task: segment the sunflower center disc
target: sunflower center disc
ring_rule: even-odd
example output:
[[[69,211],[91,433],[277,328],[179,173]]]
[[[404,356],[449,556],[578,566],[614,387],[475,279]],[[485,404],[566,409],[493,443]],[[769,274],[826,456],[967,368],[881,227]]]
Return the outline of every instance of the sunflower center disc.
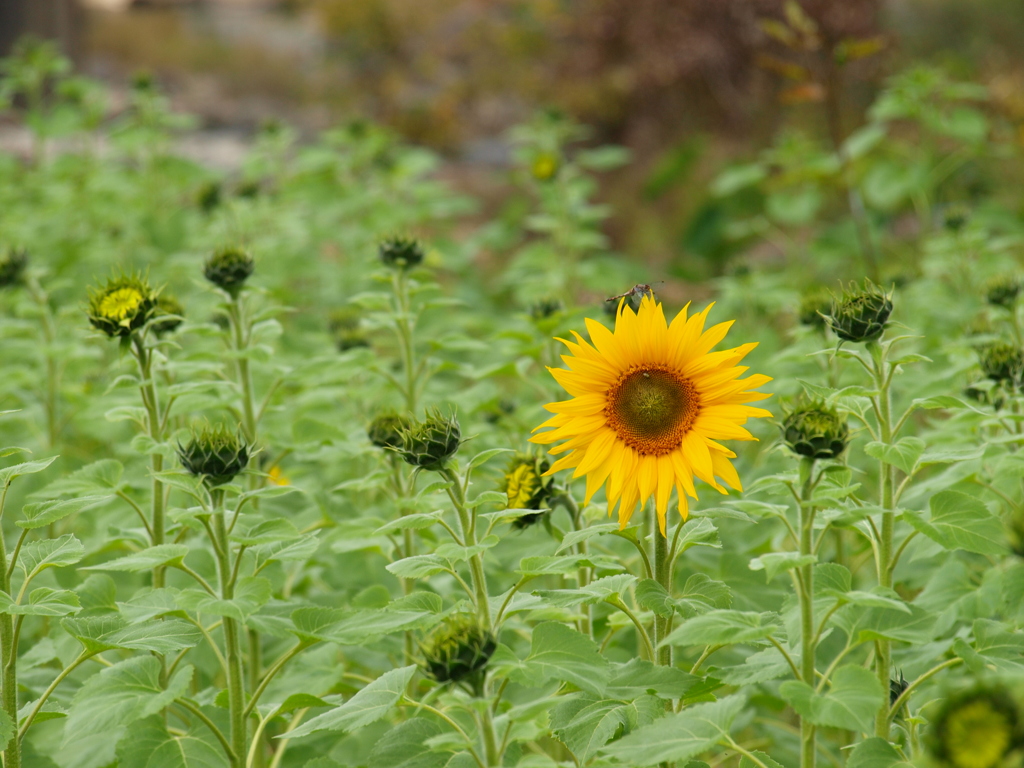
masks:
[[[647,366],[633,368],[626,372],[609,391],[605,414],[609,425],[625,443],[644,455],[660,455],[676,449],[692,425],[699,410],[698,396],[693,384],[672,371]]]
[[[142,303],[143,297],[139,291],[133,288],[126,287],[115,290],[102,298],[99,307],[99,313],[104,317],[118,321],[123,320],[131,313],[137,310]]]

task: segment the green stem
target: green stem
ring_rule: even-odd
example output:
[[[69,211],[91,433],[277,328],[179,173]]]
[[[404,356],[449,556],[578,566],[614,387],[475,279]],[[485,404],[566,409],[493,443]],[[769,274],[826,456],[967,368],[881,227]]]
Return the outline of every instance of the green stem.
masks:
[[[76,668],[94,655],[96,653],[83,650],[80,654],[70,665],[63,669],[59,675],[54,679],[36,703],[31,711],[25,719],[18,732],[18,740],[23,739],[27,731],[49,697],[62,681]]]
[[[476,529],[473,513],[466,508],[465,497],[460,479],[454,471],[447,467],[438,471],[451,484],[447,490],[459,517],[464,541],[467,548],[477,545]],[[484,629],[490,630],[492,625],[486,577],[480,553],[474,554],[469,559],[472,582],[478,616]]]
[[[417,406],[417,395],[415,355],[412,336],[412,328],[409,322],[409,300],[404,270],[396,270],[393,280],[393,288],[395,296],[397,309],[396,314],[396,330],[398,336],[406,382],[404,395],[406,400],[406,408],[410,414],[415,415]]]
[[[244,354],[248,348],[250,339],[250,330],[246,326],[244,309],[242,302],[241,295],[233,298],[229,305],[230,309],[229,313],[236,364],[237,376],[242,392],[243,420],[242,429],[247,441],[251,444],[255,441],[257,429],[252,377],[248,358]]]
[[[672,577],[672,568],[667,537],[656,528],[652,533],[654,540],[654,564],[656,580],[666,591],[671,596],[673,588]],[[670,618],[655,614],[655,644],[657,648],[657,656],[655,662],[660,665],[667,666],[672,666],[672,650],[670,645],[660,645],[669,634]]]
[[[46,378],[45,409],[47,424],[48,445],[52,449],[56,448],[59,441],[60,424],[59,401],[59,367],[53,348],[57,338],[56,327],[48,296],[35,277],[30,275],[26,283],[29,293],[39,308],[42,318],[42,329],[45,348]]]
[[[240,647],[239,628],[236,619],[225,616],[222,622],[225,643],[228,679],[228,696],[231,746],[235,756],[233,766],[239,766],[239,760],[244,759],[246,752],[247,733],[246,729],[243,667]],[[224,519],[223,490],[218,488],[211,492],[214,508],[212,518],[214,533],[219,542],[217,549],[220,580],[221,598],[226,601],[232,600],[234,587],[230,553],[230,547]]]
[[[249,690],[255,692],[260,682],[262,659],[262,652],[260,636],[256,630],[248,629],[249,651]],[[251,759],[246,768],[250,765],[254,768],[264,768],[266,757],[265,750],[261,747],[260,740],[262,735],[259,729],[259,724],[254,724],[254,731],[252,735],[252,743],[250,754]]]
[[[814,609],[814,564],[807,564],[800,567],[801,577],[798,582],[801,622],[801,678],[808,686],[814,686],[815,680],[816,632]],[[801,556],[811,555],[813,551],[813,528],[815,509],[810,503],[813,492],[813,482],[814,458],[803,458],[801,462],[800,472],[803,484],[799,507],[800,549]],[[813,723],[801,716],[800,721],[801,747],[800,768],[814,768],[816,756],[816,729]]]
[[[879,586],[891,589],[893,582],[893,541],[895,525],[893,466],[880,460],[880,505],[883,509],[879,542],[877,569]],[[872,357],[876,389],[880,392],[876,397],[879,436],[882,443],[889,446],[893,441],[892,423],[891,376],[887,375],[886,354],[884,348],[876,342],[869,342],[868,347]],[[877,640],[876,675],[883,690],[890,690],[891,640]],[[887,702],[879,710],[876,716],[875,736],[887,739],[890,731],[889,708]]]
[[[153,441],[159,443],[163,438],[162,422],[160,414],[158,395],[152,372],[152,350],[146,348],[145,343],[139,334],[134,334],[133,339],[135,352],[139,367],[141,379],[140,385],[143,402],[147,412],[147,424],[149,436]],[[163,469],[163,455],[157,451],[151,455],[152,487],[152,517],[150,526],[151,544],[156,546],[164,543],[165,525],[165,502],[164,485],[159,476]],[[162,588],[165,584],[165,567],[160,566],[153,569],[153,588]]]
[[[4,710],[16,727],[18,719],[17,676],[17,650],[14,631],[13,616],[8,613],[0,614],[0,648],[2,652],[2,702]],[[13,733],[4,750],[4,768],[20,768],[21,764],[20,744],[16,733]],[[0,589],[10,596],[10,579],[8,575],[6,546],[2,530],[0,526]],[[3,497],[0,501],[0,513],[1,515],[9,484],[4,489]]]
[[[483,707],[480,713],[480,727],[484,749],[484,755],[486,760],[487,768],[500,768],[502,761],[496,738],[490,707]]]

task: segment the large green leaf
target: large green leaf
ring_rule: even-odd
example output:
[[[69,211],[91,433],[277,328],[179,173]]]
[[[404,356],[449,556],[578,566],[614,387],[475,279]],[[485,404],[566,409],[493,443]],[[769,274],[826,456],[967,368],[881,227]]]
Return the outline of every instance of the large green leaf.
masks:
[[[885,739],[878,737],[871,737],[857,744],[850,754],[847,763],[847,768],[910,768],[911,764],[903,761],[896,749]]]
[[[1001,523],[979,499],[961,492],[947,490],[934,495],[930,500],[931,516],[926,522],[918,513],[904,512],[903,517],[916,529],[947,549],[960,549],[985,555],[1000,555],[1006,552],[1005,535]]]
[[[288,738],[298,738],[321,730],[342,731],[352,731],[374,722],[384,717],[401,698],[409,682],[418,669],[414,664],[387,672],[359,691],[348,701],[336,708],[310,720],[294,730],[284,735]]]
[[[656,697],[645,695],[629,702],[612,699],[599,699],[584,697],[569,700],[555,708],[552,714],[552,728],[555,736],[567,746],[581,764],[588,762],[616,733],[628,733],[638,727],[648,724],[665,714],[664,702]]]
[[[169,653],[196,646],[204,638],[199,628],[188,622],[170,618],[160,621],[145,621],[135,624],[128,624],[120,615],[114,614],[62,620],[61,624],[65,631],[80,641],[87,651],[97,652],[115,648],[151,651],[158,653]]]
[[[656,665],[649,661],[635,658],[623,664],[612,667],[610,677],[605,693],[610,697],[626,700],[635,698],[646,693],[651,693],[672,699],[682,698],[701,678],[674,667]]]
[[[385,733],[374,746],[367,761],[367,765],[394,768],[443,768],[451,756],[451,752],[435,751],[429,746],[429,740],[445,732],[439,724],[421,717],[417,717],[399,724]]]
[[[26,462],[0,469],[0,488],[2,488],[18,477],[41,472],[50,466],[58,457],[54,456],[47,459],[38,460]]]
[[[51,500],[24,505],[21,518],[15,524],[26,529],[34,529],[43,527],[95,505],[111,497],[107,495],[91,495],[62,500]]]
[[[859,666],[847,665],[837,669],[832,677],[830,690],[820,695],[804,681],[786,681],[780,687],[780,693],[800,715],[817,725],[848,729],[854,726],[862,732],[873,732],[874,718],[883,702],[883,690],[873,672]]]
[[[193,670],[191,666],[185,666],[177,670],[165,688],[160,685],[161,665],[156,657],[144,655],[127,659],[104,669],[86,681],[74,696],[65,728],[65,744],[73,743],[77,738],[106,731],[141,720],[160,711],[185,692],[191,679]]]
[[[23,547],[19,556],[18,564],[26,574],[35,574],[52,567],[65,567],[79,562],[85,555],[83,544],[71,534],[66,534],[56,539],[47,539],[28,543]]]
[[[768,613],[743,612],[732,610],[715,610],[682,622],[662,643],[681,646],[738,644],[760,641],[783,630],[778,614]]]
[[[82,570],[101,570],[134,572],[147,571],[162,566],[180,564],[189,551],[189,546],[182,544],[162,544],[147,548],[136,553],[109,561],[102,564],[86,568]]]
[[[973,625],[974,640],[973,648],[968,645],[959,637],[952,648],[980,675],[989,664],[1006,674],[1020,674],[1024,669],[1024,632],[1015,631],[998,622],[985,619],[977,619]]]
[[[151,717],[134,724],[116,746],[120,766],[143,768],[226,768],[228,764],[225,754],[205,725],[197,724],[193,730],[184,734],[176,730],[173,735],[160,717]]]
[[[714,702],[695,705],[636,730],[625,737],[605,747],[603,752],[634,768],[666,762],[687,760],[713,747],[728,734],[733,722],[745,705],[745,697],[736,694]]]
[[[67,476],[59,479],[48,485],[40,495],[44,493],[49,496],[66,495],[91,494],[101,491],[117,490],[120,486],[124,468],[120,461],[112,459],[102,459],[84,466]]]
[[[17,615],[62,616],[78,612],[81,608],[77,594],[67,590],[55,590],[44,587],[33,590],[29,596],[29,602],[16,605],[6,593],[0,592],[0,613],[5,613]]]
[[[879,442],[869,442],[864,446],[864,450],[867,455],[897,467],[906,474],[911,474],[918,460],[924,452],[925,444],[923,440],[915,437],[904,437],[894,444],[890,445]]]
[[[534,627],[530,654],[525,659],[510,670],[510,678],[526,686],[538,686],[551,679],[571,683],[579,688],[596,693],[602,692],[610,677],[609,663],[601,654],[596,643],[575,630],[557,622],[546,622]]]

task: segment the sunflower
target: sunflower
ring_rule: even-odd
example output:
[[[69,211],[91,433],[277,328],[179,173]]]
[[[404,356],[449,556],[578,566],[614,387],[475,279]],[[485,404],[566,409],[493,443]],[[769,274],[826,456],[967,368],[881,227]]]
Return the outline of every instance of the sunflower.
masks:
[[[704,331],[704,323],[711,306],[688,318],[686,307],[668,324],[661,304],[648,294],[635,313],[624,301],[620,304],[614,332],[592,319],[586,320],[592,344],[573,331],[576,343],[560,339],[572,354],[562,356],[569,369],[548,369],[573,398],[544,406],[556,415],[535,429],[554,428],[534,435],[530,441],[544,445],[565,441],[549,450],[551,454],[570,453],[556,461],[546,474],[574,467],[574,477],[587,476],[586,503],[605,484],[610,515],[617,503],[620,526],[626,526],[638,501],[643,504],[654,495],[661,532],[665,533],[667,508],[673,487],[677,490],[679,510],[684,520],[688,517],[687,495],[696,499],[694,476],[723,493],[728,493],[715,477],[734,489],[743,489],[730,459],[737,455],[717,441],[756,439],[742,426],[748,418],[770,416],[769,411],[744,404],[768,398],[770,394],[750,391],[772,380],[759,373],[738,379],[748,368],[735,365],[756,346],[755,342],[716,352],[710,350],[723,339],[733,322],[720,323]]]

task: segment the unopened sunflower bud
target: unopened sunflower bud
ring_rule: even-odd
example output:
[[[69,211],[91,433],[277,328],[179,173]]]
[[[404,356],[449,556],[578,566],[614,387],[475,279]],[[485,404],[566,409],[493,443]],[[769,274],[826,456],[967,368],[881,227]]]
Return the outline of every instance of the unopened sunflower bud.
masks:
[[[211,255],[204,264],[204,277],[218,287],[225,291],[234,298],[238,296],[248,278],[253,274],[255,267],[254,259],[248,252],[241,248],[235,247],[229,247],[220,250]]]
[[[110,278],[102,288],[91,290],[87,310],[88,317],[92,325],[110,337],[127,337],[147,323],[155,313],[158,299],[157,294],[143,276],[133,274]]]
[[[877,340],[883,333],[893,308],[891,296],[867,280],[863,288],[853,285],[840,296],[833,297],[829,312],[828,325],[841,340],[853,342],[865,342]]]
[[[546,298],[537,301],[530,305],[529,312],[532,319],[536,321],[547,319],[552,317],[564,310],[564,304],[560,299],[554,298]]]
[[[1017,704],[1008,691],[1000,687],[981,686],[946,698],[942,708],[928,730],[928,747],[939,762],[952,768],[995,768],[1003,763],[1005,757],[1020,744],[1019,722],[1020,718]]]
[[[506,495],[508,509],[526,509],[537,510],[537,514],[518,517],[514,524],[515,528],[525,528],[537,522],[548,511],[548,503],[552,496],[553,480],[542,475],[551,467],[548,461],[529,453],[517,453],[513,457],[504,474],[502,490]]]
[[[998,382],[1005,382],[1015,385],[1021,382],[1021,377],[1024,372],[1024,350],[1012,344],[1004,342],[997,342],[983,347],[978,350],[979,362],[983,371],[988,378]]]
[[[946,208],[943,217],[945,228],[953,232],[958,232],[966,225],[970,218],[971,212],[967,206],[962,204],[953,204]]]
[[[800,302],[798,317],[800,324],[817,329],[824,329],[826,325],[826,317],[829,313],[831,308],[831,294],[824,287],[817,287],[804,294]]]
[[[1015,304],[1022,287],[1019,279],[1010,275],[1003,275],[990,280],[986,287],[986,299],[989,304],[1006,308],[1012,308]]]
[[[420,264],[424,260],[425,254],[422,246],[416,239],[402,236],[395,236],[383,240],[378,247],[379,258],[384,265],[390,268],[398,270],[408,270]]]
[[[496,649],[496,641],[491,633],[482,628],[471,619],[463,618],[450,620],[435,631],[422,649],[427,674],[439,683],[458,682],[480,682],[487,664]]]
[[[154,316],[154,320],[151,326],[154,332],[159,336],[175,331],[182,324],[184,317],[184,310],[181,304],[171,295],[162,293],[158,298]]]
[[[10,248],[0,257],[0,288],[4,288],[14,286],[21,283],[28,260],[27,250]]]
[[[454,415],[445,416],[436,408],[424,421],[413,425],[402,433],[403,440],[401,452],[405,461],[414,466],[436,471],[442,469],[447,461],[457,452],[461,441],[460,425]]]
[[[189,440],[184,446],[179,442],[177,448],[179,459],[186,470],[192,474],[201,477],[208,486],[213,487],[227,483],[246,468],[250,457],[250,448],[238,433],[230,431],[223,425],[205,426],[193,429]]]
[[[890,678],[890,707],[894,705],[901,695],[906,691],[909,686],[909,682],[905,678],[902,672],[899,673],[899,678]]]
[[[813,459],[835,459],[844,451],[849,439],[849,430],[845,420],[833,409],[829,408],[822,403],[818,402],[799,405],[792,411],[787,414],[782,425],[785,443],[793,451],[801,456]]]
[[[393,411],[380,414],[374,419],[367,428],[367,435],[372,444],[380,448],[389,449],[399,449],[403,444],[403,433],[412,426],[409,418]]]
[[[203,184],[196,193],[196,203],[200,210],[207,214],[211,213],[220,206],[222,198],[222,187],[219,181],[212,180]]]
[[[344,307],[330,313],[328,323],[328,328],[339,351],[343,352],[360,347],[370,347],[369,342],[360,328],[362,315],[361,311],[355,307]]]

